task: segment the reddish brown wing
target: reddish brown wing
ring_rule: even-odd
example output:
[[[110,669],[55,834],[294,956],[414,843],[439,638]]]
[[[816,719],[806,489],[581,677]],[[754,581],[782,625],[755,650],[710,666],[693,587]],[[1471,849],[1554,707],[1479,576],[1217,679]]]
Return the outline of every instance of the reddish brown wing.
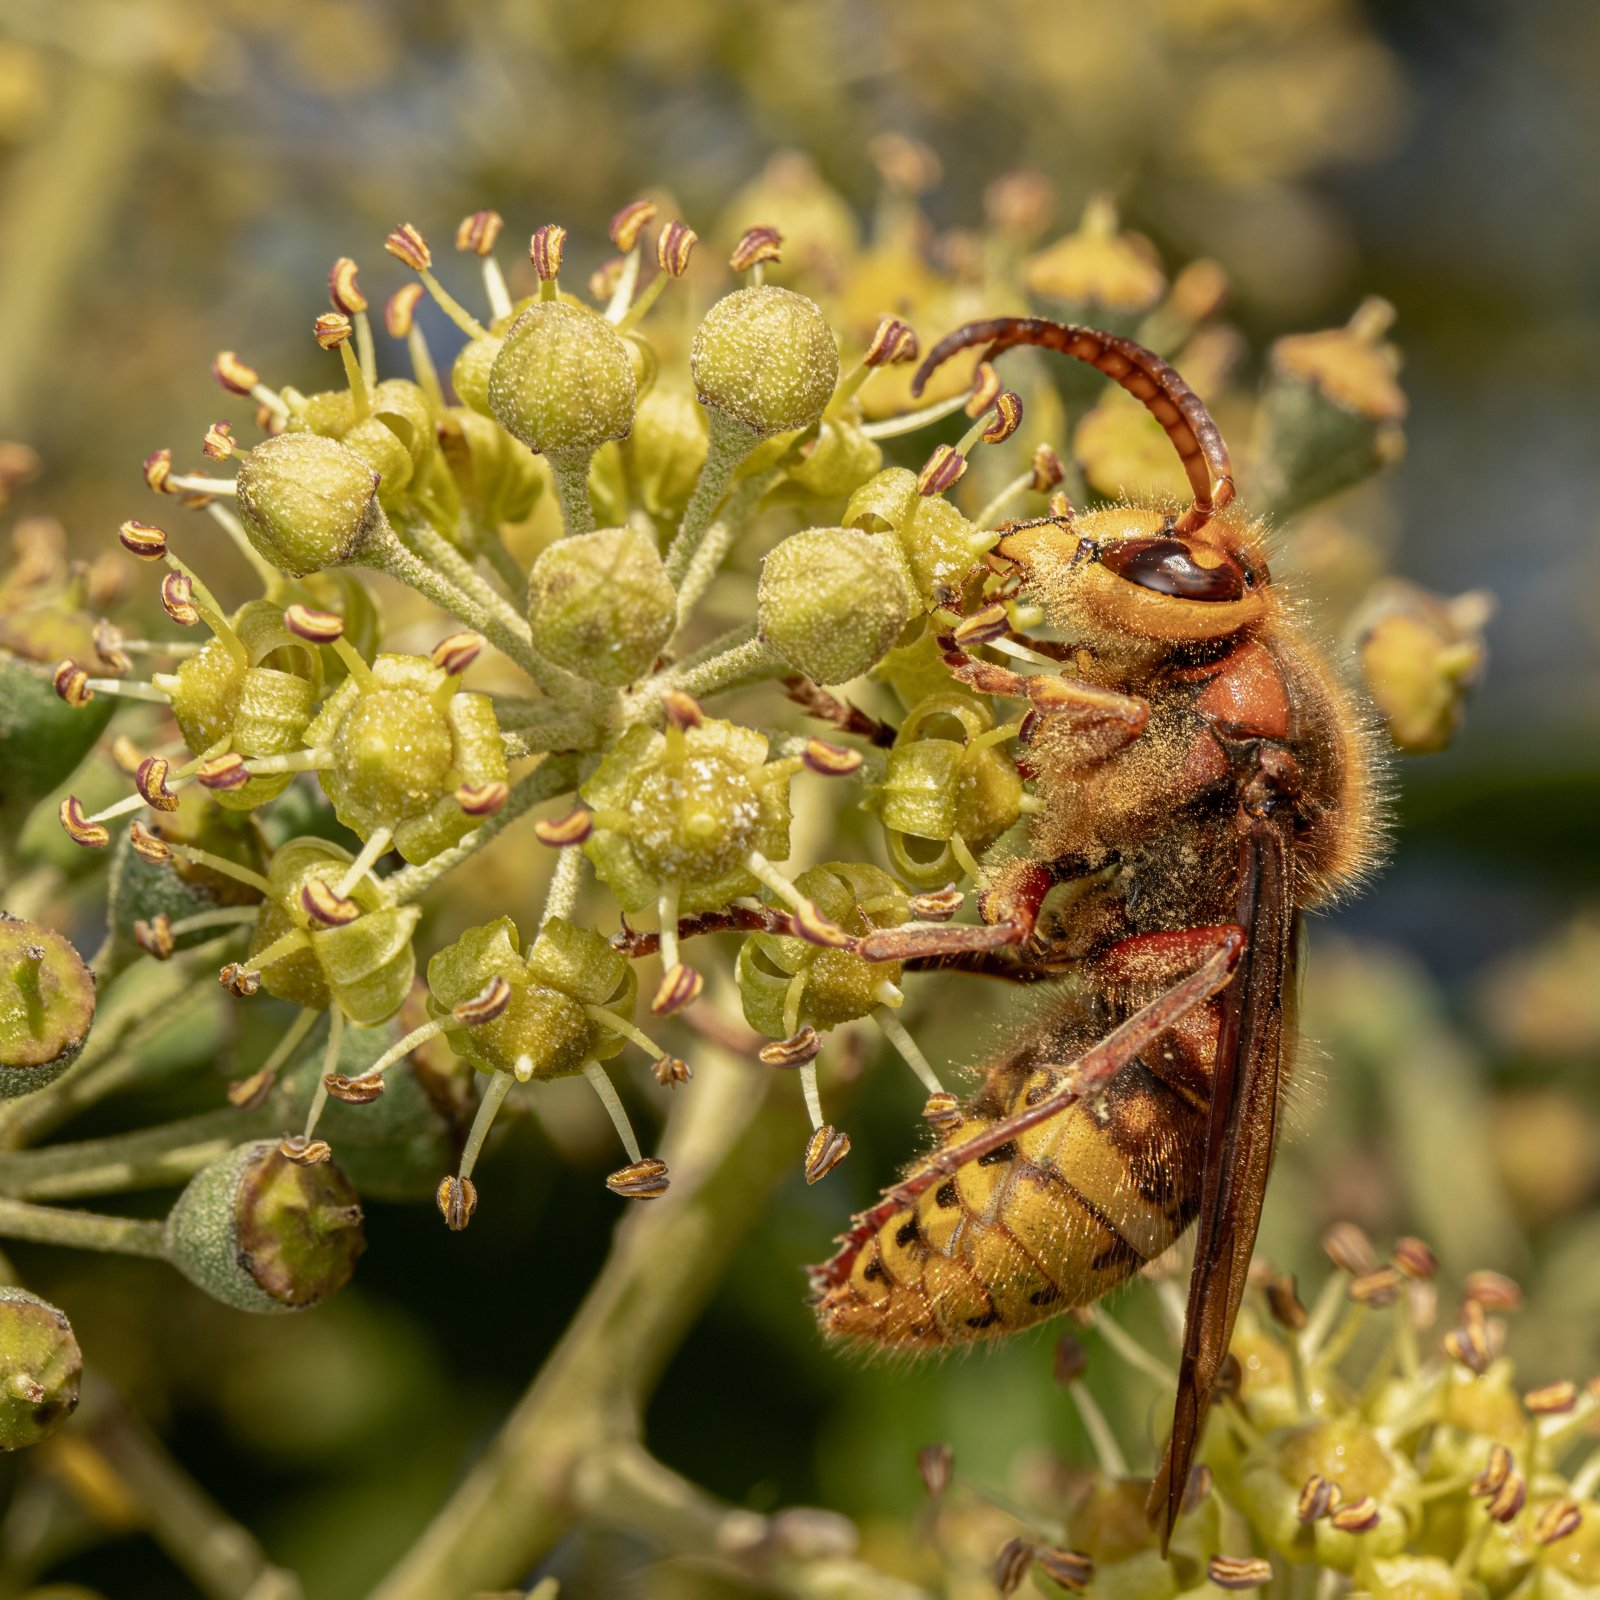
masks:
[[[1227,994],[1220,1038],[1172,1433],[1150,1493],[1149,1512],[1161,1531],[1163,1552],[1176,1523],[1214,1389],[1225,1360],[1245,1288],[1275,1142],[1285,1028],[1285,986],[1290,982],[1294,930],[1289,851],[1284,829],[1272,820],[1257,820],[1242,841],[1238,921],[1248,940],[1239,970]]]

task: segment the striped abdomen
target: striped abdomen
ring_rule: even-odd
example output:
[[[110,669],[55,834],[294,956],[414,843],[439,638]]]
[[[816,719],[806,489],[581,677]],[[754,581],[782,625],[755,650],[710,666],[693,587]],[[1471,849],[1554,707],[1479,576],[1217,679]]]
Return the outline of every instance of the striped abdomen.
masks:
[[[818,1317],[828,1333],[896,1346],[940,1346],[1008,1333],[1103,1296],[1174,1242],[1196,1213],[1211,1074],[1205,1036],[1216,1037],[1203,1012],[1193,1026],[1165,1034],[1148,1056],[1124,1069],[1101,1097],[1069,1107],[899,1205],[885,1204],[859,1218],[841,1253],[819,1271]],[[958,1148],[984,1129],[1064,1087],[1064,1069],[1059,1065],[1009,1063],[997,1067],[943,1150]],[[912,1166],[901,1186],[915,1186],[919,1167]]]

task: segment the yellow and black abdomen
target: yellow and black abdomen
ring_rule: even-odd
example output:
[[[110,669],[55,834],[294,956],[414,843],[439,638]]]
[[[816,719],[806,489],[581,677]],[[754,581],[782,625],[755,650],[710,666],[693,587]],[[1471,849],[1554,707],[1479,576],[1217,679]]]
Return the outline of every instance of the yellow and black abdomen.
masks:
[[[1211,1077],[1201,1029],[1166,1034],[1092,1101],[1073,1103],[1010,1142],[970,1160],[900,1205],[866,1213],[822,1278],[819,1317],[827,1333],[897,1347],[939,1347],[1009,1333],[1104,1295],[1173,1243],[1196,1213]],[[1063,1066],[1007,1063],[994,1067],[964,1120],[941,1147],[945,1158],[993,1125],[1066,1088]],[[927,1159],[908,1170],[899,1192],[915,1190]]]

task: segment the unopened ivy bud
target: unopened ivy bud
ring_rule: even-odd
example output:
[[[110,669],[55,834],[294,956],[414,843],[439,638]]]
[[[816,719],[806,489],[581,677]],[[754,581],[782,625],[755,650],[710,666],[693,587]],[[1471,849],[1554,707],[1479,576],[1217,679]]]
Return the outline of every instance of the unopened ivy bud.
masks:
[[[302,577],[353,561],[382,522],[377,500],[378,475],[354,452],[336,440],[311,433],[287,433],[260,443],[242,458],[237,479],[237,508],[248,537],[259,554],[288,577]]]
[[[546,547],[534,563],[528,578],[529,616],[535,648],[555,663],[594,683],[617,687],[633,682],[651,669],[676,627],[677,597],[653,539],[630,525],[571,536]]]
[[[348,1283],[364,1244],[361,1209],[354,1189],[337,1167],[326,1161],[307,1165],[288,1159],[270,1140],[240,1145],[201,1171],[184,1190],[168,1215],[164,1231],[168,1255],[185,1277],[223,1303],[248,1312],[281,1312],[305,1309],[328,1297]]]
[[[673,220],[662,229],[657,242],[657,263],[661,270],[671,277],[682,277],[686,272],[698,238],[697,234],[680,220]]]
[[[329,294],[331,302],[336,311],[352,317],[365,312],[368,308],[368,301],[359,288],[357,280],[358,265],[352,258],[340,257],[333,264],[329,278]]]
[[[884,317],[879,323],[863,358],[866,365],[872,368],[915,361],[920,353],[920,345],[916,334],[910,326],[894,317]]]
[[[35,1445],[56,1431],[78,1407],[82,1356],[68,1317],[57,1308],[21,1287],[0,1285],[0,1451],[13,1451]]]
[[[780,261],[783,236],[778,228],[769,224],[758,224],[747,229],[740,237],[729,258],[729,265],[735,272],[742,272],[762,263]]]
[[[642,231],[655,216],[658,209],[654,202],[641,198],[624,206],[613,215],[609,227],[609,237],[619,250],[626,252],[634,248]]]
[[[529,250],[530,260],[541,282],[554,281],[559,275],[564,255],[564,247],[568,234],[566,229],[558,224],[545,224],[531,235]]]
[[[0,1100],[32,1093],[58,1078],[77,1056],[90,1032],[96,1001],[94,978],[72,945],[52,929],[0,915]]]
[[[631,427],[637,400],[637,380],[628,347],[607,320],[591,310],[558,299],[531,303],[513,323],[492,366],[487,383],[487,401],[493,415],[508,432],[535,451],[554,457],[586,457],[608,440],[626,437]]]
[[[455,237],[456,250],[485,257],[491,253],[503,227],[503,219],[499,213],[492,210],[478,210],[464,217],[458,225]]]
[[[809,427],[820,418],[838,382],[839,362],[832,330],[814,302],[792,291],[767,284],[740,289],[715,303],[697,328],[689,360],[698,398],[711,412],[759,438]]]
[[[763,563],[757,598],[760,635],[789,664],[819,685],[840,684],[861,675],[881,660],[905,628],[911,614],[911,600],[897,564],[886,560],[883,542],[854,529],[820,528],[800,531],[779,542]]]
[[[405,338],[413,330],[416,308],[425,293],[424,287],[418,282],[411,282],[391,295],[385,306],[384,319],[386,331],[394,338]]]

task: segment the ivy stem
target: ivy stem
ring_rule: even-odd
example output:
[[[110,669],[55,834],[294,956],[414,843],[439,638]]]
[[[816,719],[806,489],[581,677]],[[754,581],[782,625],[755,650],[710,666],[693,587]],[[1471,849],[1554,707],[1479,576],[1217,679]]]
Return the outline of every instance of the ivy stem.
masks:
[[[698,698],[705,698],[756,682],[776,677],[792,670],[774,650],[758,637],[753,637],[697,664],[670,674],[671,686]]]
[[[595,523],[588,483],[592,451],[553,451],[546,454],[560,503],[564,530],[568,537],[593,531]]]
[[[746,523],[768,491],[784,474],[780,467],[751,477],[735,485],[718,517],[705,532],[699,544],[691,556],[678,588],[677,628],[682,628],[708,589]]]
[[[60,1210],[0,1196],[0,1237],[78,1248],[160,1258],[166,1257],[161,1223],[72,1210]]]
[[[694,557],[713,522],[715,514],[738,467],[760,441],[753,430],[715,411],[709,411],[710,435],[708,453],[676,534],[665,558],[667,574],[675,586],[680,586],[690,570]]]

